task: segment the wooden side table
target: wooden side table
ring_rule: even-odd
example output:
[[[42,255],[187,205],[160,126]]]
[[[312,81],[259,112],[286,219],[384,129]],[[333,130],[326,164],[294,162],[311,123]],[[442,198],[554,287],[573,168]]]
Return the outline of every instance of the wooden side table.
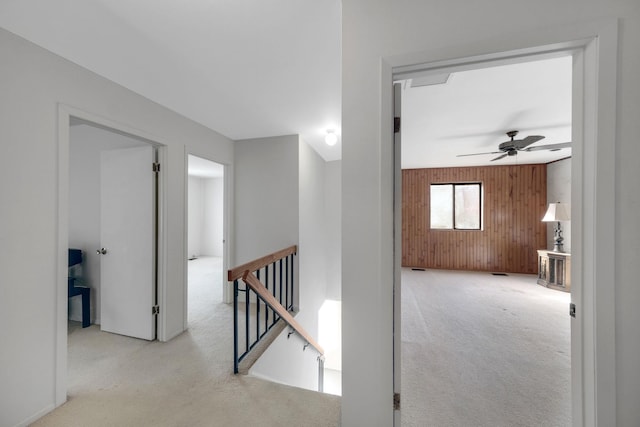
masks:
[[[569,292],[571,284],[571,254],[562,252],[556,252],[548,250],[538,250],[538,276],[537,283],[550,288]]]

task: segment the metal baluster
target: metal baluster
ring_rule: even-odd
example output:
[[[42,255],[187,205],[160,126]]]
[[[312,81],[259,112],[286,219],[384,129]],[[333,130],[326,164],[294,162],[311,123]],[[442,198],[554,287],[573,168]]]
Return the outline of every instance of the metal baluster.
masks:
[[[283,292],[282,294],[283,276],[283,261],[281,258],[279,261],[279,273],[280,271],[279,280],[279,297],[278,299],[281,305],[282,305],[282,300]]]
[[[293,311],[294,301],[294,254],[290,254],[291,259],[291,263],[290,267],[291,271],[291,292],[290,290],[291,296],[291,308]]]
[[[250,288],[245,283],[245,343],[246,347],[245,348],[245,352],[248,352],[250,348],[250,310],[250,306],[249,302],[250,298]]]
[[[285,309],[288,310],[289,302],[289,257],[286,257],[285,260]]]
[[[269,309],[265,302],[265,334],[269,327],[269,320],[268,322],[269,314]],[[269,288],[269,265],[265,266],[265,286],[268,291]]]
[[[325,358],[323,355],[319,355],[317,359],[318,363],[318,392],[324,392],[324,364]]]
[[[256,291],[256,342],[261,338],[260,331],[260,300],[259,296]],[[256,276],[259,282],[260,279],[260,271],[262,270],[258,269],[256,273]]]
[[[234,373],[237,374],[239,369],[238,352],[238,281],[237,278],[234,282]]]
[[[273,262],[273,269],[272,273],[273,279],[273,293],[274,299],[276,296],[276,262]],[[276,323],[277,319],[276,318],[276,312],[272,310],[272,326]]]

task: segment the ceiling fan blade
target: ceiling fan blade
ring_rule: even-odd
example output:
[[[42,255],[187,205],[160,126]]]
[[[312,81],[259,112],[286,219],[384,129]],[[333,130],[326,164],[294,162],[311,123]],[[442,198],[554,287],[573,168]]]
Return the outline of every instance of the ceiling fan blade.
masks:
[[[565,142],[567,143],[562,143],[545,145],[525,148],[527,149],[523,150],[529,152],[531,151],[548,150],[557,150],[565,148],[570,148],[571,146],[571,142]]]
[[[493,159],[490,160],[492,161],[496,161],[508,156],[508,153],[505,153]]]
[[[518,150],[522,150],[532,144],[540,140],[546,138],[543,136],[535,135],[531,135],[521,140],[517,140],[513,142],[513,146]]]
[[[456,155],[456,157],[474,156],[479,155],[496,154],[502,153],[502,151],[498,151],[496,152],[492,152],[478,153],[468,154]]]

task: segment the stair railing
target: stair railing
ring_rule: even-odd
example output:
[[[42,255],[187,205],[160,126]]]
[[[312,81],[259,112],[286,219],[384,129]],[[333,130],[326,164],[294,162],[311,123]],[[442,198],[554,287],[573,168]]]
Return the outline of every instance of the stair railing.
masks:
[[[238,374],[240,364],[261,341],[273,327],[277,325],[282,319],[291,329],[290,333],[297,333],[305,342],[304,349],[311,345],[318,353],[319,373],[319,391],[323,390],[323,378],[324,350],[305,330],[293,317],[295,313],[294,302],[294,257],[297,253],[297,246],[294,245],[228,270],[228,281],[234,282],[234,373]],[[240,326],[240,310],[244,310],[244,328]],[[244,293],[244,301],[240,301],[240,293]]]

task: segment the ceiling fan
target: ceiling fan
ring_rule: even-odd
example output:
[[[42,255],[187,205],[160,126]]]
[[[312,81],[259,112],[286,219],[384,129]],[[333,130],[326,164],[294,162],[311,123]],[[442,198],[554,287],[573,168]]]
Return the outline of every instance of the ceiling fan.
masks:
[[[544,138],[544,136],[534,135],[530,135],[523,139],[516,140],[515,137],[518,133],[517,129],[512,131],[507,132],[507,136],[511,138],[510,140],[499,144],[498,151],[482,153],[464,154],[458,155],[455,157],[460,157],[493,154],[500,154],[500,156],[490,160],[492,161],[496,161],[508,156],[513,156],[517,155],[519,151],[526,151],[526,152],[543,150],[556,151],[565,148],[572,147],[570,142],[546,145],[542,146],[528,147],[532,144]]]

